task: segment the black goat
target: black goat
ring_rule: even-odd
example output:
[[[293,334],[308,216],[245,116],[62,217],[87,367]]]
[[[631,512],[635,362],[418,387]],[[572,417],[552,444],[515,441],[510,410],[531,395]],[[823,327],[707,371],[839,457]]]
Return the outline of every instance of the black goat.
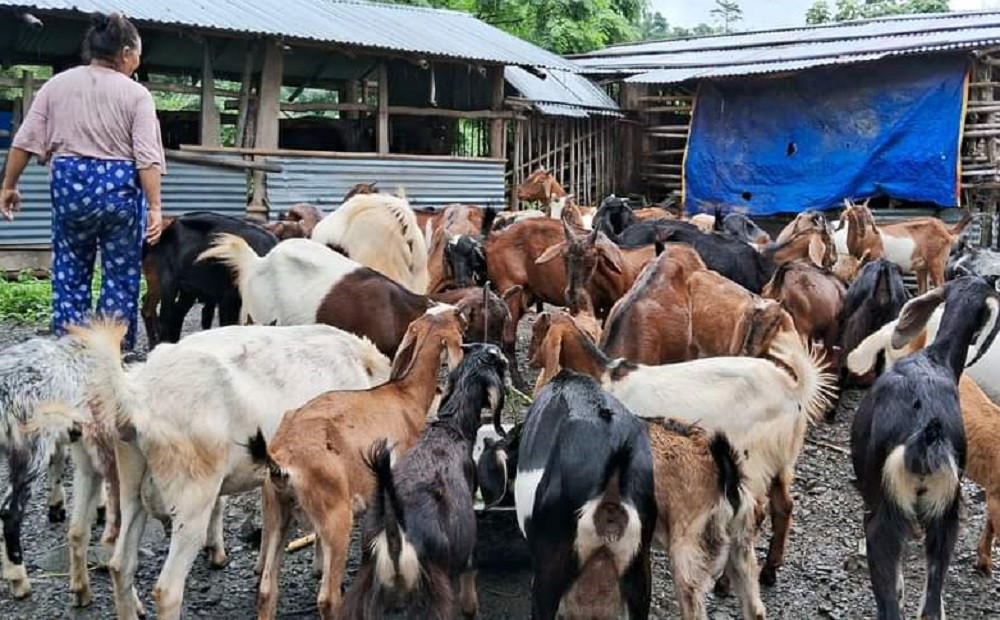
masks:
[[[994,283],[1000,278],[1000,252],[981,247],[968,243],[966,239],[962,238],[952,246],[945,271],[945,280],[951,280],[964,275],[979,275]]]
[[[936,339],[930,346],[900,361],[878,379],[860,403],[855,416],[851,436],[852,462],[865,507],[864,523],[868,563],[879,619],[893,620],[901,617],[900,602],[904,590],[899,561],[909,522],[922,525],[926,535],[927,582],[919,618],[943,619],[942,589],[959,529],[960,481],[966,462],[966,440],[960,407],[957,383],[965,367],[970,345],[982,334],[971,366],[989,347],[997,335],[1000,295],[984,280],[977,277],[962,277],[909,301],[903,308],[892,338],[892,346],[898,349],[923,330],[934,308],[946,302]]]
[[[611,239],[617,239],[620,234],[638,221],[635,217],[628,199],[612,194],[603,199],[592,221],[592,229],[601,231]]]
[[[715,221],[716,232],[727,235],[742,242],[763,245],[771,242],[770,236],[746,215],[741,213],[731,212],[721,219],[717,213]]]
[[[174,342],[179,340],[185,316],[197,299],[206,303],[202,319],[204,329],[211,326],[213,308],[218,306],[220,327],[238,323],[241,301],[230,270],[216,260],[195,262],[199,255],[210,248],[220,233],[228,233],[243,237],[258,255],[264,255],[277,244],[277,238],[263,227],[237,218],[210,212],[191,212],[178,217],[163,233],[159,242],[148,250],[147,258],[155,267],[160,303],[156,329],[150,330],[152,318],[144,315],[151,349],[161,341]]]
[[[617,617],[625,607],[630,618],[648,618],[651,592],[650,546],[657,515],[654,492],[652,454],[646,428],[631,412],[590,378],[563,370],[543,389],[528,412],[520,440],[515,497],[518,520],[533,559],[532,618],[545,620],[555,618],[558,612],[568,617]]]
[[[865,339],[883,326],[896,318],[908,298],[900,268],[886,259],[881,258],[864,265],[846,293],[841,318],[842,331],[840,340],[842,349],[840,376],[842,386],[849,381],[856,381],[846,369],[847,355],[852,351]]]
[[[476,286],[481,286],[488,280],[486,255],[483,246],[483,241],[492,228],[497,217],[498,211],[487,207],[484,212],[479,236],[458,235],[449,240],[444,249],[444,271],[446,279],[450,277],[453,282],[453,287],[458,289]]]
[[[506,357],[495,345],[463,345],[464,359],[450,375],[445,396],[439,408],[437,420],[429,424],[422,438],[393,468],[391,449],[384,439],[373,446],[368,462],[376,478],[375,496],[362,524],[362,548],[371,550],[344,601],[342,618],[380,619],[387,603],[406,604],[409,613],[414,613],[411,598],[422,590],[426,596],[426,608],[418,617],[443,619],[452,617],[452,576],[460,575],[460,608],[464,615],[473,616],[478,610],[473,559],[476,537],[476,519],[473,504],[475,473],[472,453],[483,408],[489,408],[495,418],[499,418],[510,381]]]

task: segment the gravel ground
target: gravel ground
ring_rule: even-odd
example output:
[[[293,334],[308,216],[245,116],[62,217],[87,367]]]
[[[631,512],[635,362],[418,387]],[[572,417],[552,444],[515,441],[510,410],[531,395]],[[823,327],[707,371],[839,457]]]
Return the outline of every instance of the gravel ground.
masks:
[[[826,445],[807,443],[798,463],[794,488],[795,506],[793,531],[777,587],[762,590],[770,618],[865,618],[875,616],[866,567],[854,555],[860,530],[860,501],[851,484],[852,475],[848,455],[830,446],[847,447],[851,417],[861,393],[849,392],[843,397],[835,424],[822,423],[810,431],[810,438]],[[31,502],[25,526],[25,554],[34,589],[28,600],[13,601],[5,584],[0,585],[0,618],[34,620],[54,618],[110,618],[114,611],[108,572],[96,567],[92,574],[95,601],[90,608],[80,611],[71,610],[66,571],[65,524],[50,525],[46,520],[44,480]],[[184,617],[247,618],[255,612],[254,552],[243,538],[258,501],[256,493],[230,500],[226,515],[226,543],[231,563],[217,572],[198,562],[189,578],[184,607]],[[529,610],[530,561],[511,512],[485,514],[480,517],[479,582],[480,609],[482,618],[528,618]],[[973,568],[977,539],[983,523],[983,494],[976,485],[966,482],[963,491],[965,502],[962,530],[947,584],[946,608],[951,618],[1000,618],[1000,577],[979,577]],[[307,550],[285,555],[279,618],[315,617],[316,580],[311,573],[312,551]],[[151,520],[144,539],[137,580],[142,598],[150,608],[150,592],[166,554],[168,544],[158,523]],[[654,552],[654,618],[678,617],[664,554]],[[907,615],[912,618],[917,612],[923,581],[923,555],[920,543],[910,542],[906,555]],[[0,347],[35,336],[36,327],[0,325]],[[709,606],[712,619],[739,617],[735,600],[710,597]],[[349,565],[349,579],[357,569],[358,552],[355,540]],[[531,329],[526,320],[521,333],[521,347],[525,347]],[[762,559],[769,531],[762,533],[758,554]],[[199,312],[189,314],[188,329],[193,329]],[[0,479],[6,480],[6,469],[0,465]],[[101,549],[92,549],[97,565]],[[95,541],[101,528],[95,527]]]

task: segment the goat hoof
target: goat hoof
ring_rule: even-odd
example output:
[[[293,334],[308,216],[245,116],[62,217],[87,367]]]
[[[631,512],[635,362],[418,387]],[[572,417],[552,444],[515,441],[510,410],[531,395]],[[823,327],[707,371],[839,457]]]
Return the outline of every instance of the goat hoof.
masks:
[[[66,511],[63,503],[56,505],[48,506],[48,519],[49,523],[63,523],[66,519]]]
[[[96,523],[99,525],[104,525],[106,522],[106,508],[103,506],[98,506],[96,510]]]
[[[72,592],[74,596],[73,605],[77,608],[85,608],[90,606],[93,601],[92,593],[89,587],[87,588]]]
[[[214,547],[206,547],[205,549],[208,555],[206,565],[211,569],[218,570],[224,568],[228,563],[228,557],[225,552]]]
[[[713,593],[718,597],[728,597],[731,593],[731,584],[728,576],[722,575],[715,583],[713,590]]]
[[[761,585],[768,587],[772,587],[776,585],[777,579],[776,574],[777,568],[766,566],[761,569],[759,581]]]
[[[989,577],[992,573],[992,562],[977,561],[975,567],[976,571],[982,576]]]
[[[10,586],[12,597],[15,599],[23,599],[27,597],[31,594],[32,589],[30,581],[26,580],[14,581],[10,582]]]

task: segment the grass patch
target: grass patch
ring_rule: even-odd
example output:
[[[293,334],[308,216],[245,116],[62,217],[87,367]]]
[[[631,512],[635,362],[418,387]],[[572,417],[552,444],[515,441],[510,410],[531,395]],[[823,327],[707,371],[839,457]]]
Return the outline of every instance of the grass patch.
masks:
[[[52,292],[50,280],[35,277],[30,271],[24,271],[13,281],[0,277],[0,321],[7,321],[22,324],[30,324],[47,323],[51,317],[51,298]],[[96,303],[101,285],[101,269],[96,269],[92,284],[92,298]],[[141,294],[145,294],[146,284],[143,278],[141,285]]]

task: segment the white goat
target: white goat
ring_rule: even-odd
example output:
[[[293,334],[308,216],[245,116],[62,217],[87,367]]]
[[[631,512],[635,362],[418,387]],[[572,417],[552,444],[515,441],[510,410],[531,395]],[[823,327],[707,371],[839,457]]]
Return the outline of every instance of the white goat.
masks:
[[[152,352],[147,362],[124,371],[119,361],[119,345],[124,326],[99,324],[75,331],[94,357],[92,393],[95,403],[95,416],[102,424],[117,426],[119,438],[116,448],[121,491],[122,528],[110,564],[118,618],[134,619],[142,612],[134,586],[139,541],[148,511],[155,515],[169,508],[172,524],[169,553],[154,590],[158,618],[180,618],[185,579],[211,528],[221,528],[219,495],[241,493],[259,486],[262,479],[241,445],[260,428],[266,437],[272,436],[285,412],[330,389],[365,389],[387,380],[390,362],[367,341],[328,326],[267,327],[261,326],[227,327],[195,334],[174,345],[162,345]]]
[[[740,452],[746,455],[744,469],[749,490],[760,502],[770,497],[773,535],[766,563],[762,569],[761,582],[773,586],[790,530],[793,502],[790,492],[794,466],[802,447],[809,422],[816,420],[827,408],[836,391],[835,376],[824,371],[821,356],[807,350],[795,333],[780,333],[774,339],[767,353],[768,359],[741,357],[716,357],[658,366],[637,365],[622,359],[610,360],[579,329],[567,314],[546,312],[537,320],[532,365],[544,367],[546,376],[554,376],[560,367],[590,374],[639,417],[671,418],[688,423],[695,423],[707,430],[724,432]],[[548,329],[547,334],[541,338],[539,331]]]
[[[945,306],[943,305],[934,310],[926,324],[926,328],[900,347],[894,347],[892,343],[898,320],[891,321],[864,340],[847,356],[847,368],[851,373],[860,376],[876,368],[879,354],[884,354],[885,368],[889,368],[897,361],[921,349],[929,342],[933,342],[937,334]],[[966,369],[965,374],[972,378],[994,403],[1000,404],[1000,347],[993,346],[986,350],[976,363]],[[978,350],[979,339],[970,347],[967,361],[971,360]],[[982,333],[980,339],[986,336]]]
[[[429,280],[427,264],[427,244],[414,213],[405,199],[381,193],[355,195],[316,225],[311,236],[312,240],[342,252],[353,260],[381,273],[405,286],[415,293],[426,294]]]

